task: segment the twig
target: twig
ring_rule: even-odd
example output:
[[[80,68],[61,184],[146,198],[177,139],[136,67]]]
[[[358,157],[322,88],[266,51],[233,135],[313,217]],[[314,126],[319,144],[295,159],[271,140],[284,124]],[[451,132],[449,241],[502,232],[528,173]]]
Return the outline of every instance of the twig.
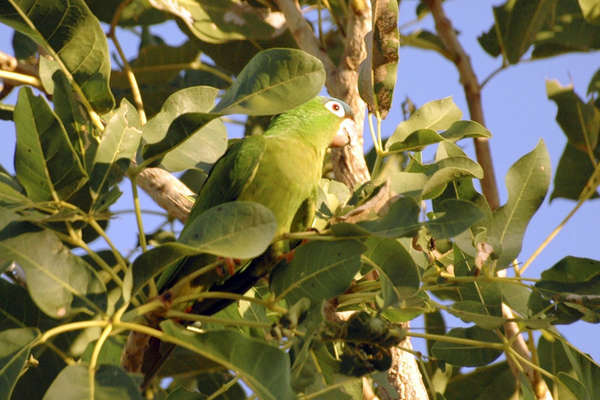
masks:
[[[123,68],[131,87],[133,99],[140,118],[141,125],[146,125],[147,120],[140,91],[134,74],[129,64],[116,35],[116,26],[124,9],[132,0],[124,0],[119,5],[113,16],[108,34],[106,35],[111,38],[120,57],[123,64]]]
[[[507,64],[502,64],[502,65],[490,73],[482,82],[480,86],[480,89],[483,89],[488,82],[495,76],[502,71],[507,68]]]
[[[0,79],[2,79],[9,84],[15,85],[16,84],[24,84],[32,86],[37,88],[43,90],[43,88],[40,80],[38,77],[4,70],[0,70]]]

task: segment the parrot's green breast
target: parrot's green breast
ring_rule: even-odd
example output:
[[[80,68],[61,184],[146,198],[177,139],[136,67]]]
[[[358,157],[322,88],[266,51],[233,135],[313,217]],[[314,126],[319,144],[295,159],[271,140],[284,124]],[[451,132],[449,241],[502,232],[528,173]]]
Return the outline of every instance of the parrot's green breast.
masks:
[[[257,202],[267,207],[273,212],[278,224],[277,234],[289,232],[295,215],[302,203],[315,195],[322,170],[322,162],[325,149],[317,149],[292,137],[276,136],[265,138],[265,150],[252,181],[244,189],[238,199]]]

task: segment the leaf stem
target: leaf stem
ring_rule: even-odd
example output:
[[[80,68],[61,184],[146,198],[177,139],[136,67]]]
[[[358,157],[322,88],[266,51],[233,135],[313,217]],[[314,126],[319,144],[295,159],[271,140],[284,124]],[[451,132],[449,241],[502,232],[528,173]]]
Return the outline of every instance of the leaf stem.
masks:
[[[58,326],[54,328],[50,329],[42,334],[42,335],[38,340],[36,344],[43,344],[51,338],[60,334],[76,330],[86,329],[92,327],[105,327],[109,322],[105,320],[90,320],[86,321],[82,321],[70,323],[63,325]]]
[[[147,119],[144,109],[142,97],[134,74],[123,51],[119,41],[118,41],[115,28],[125,7],[132,1],[130,0],[125,0],[120,3],[115,12],[111,21],[110,29],[107,36],[110,37],[123,63],[123,68],[129,82],[132,93],[132,96],[140,119],[141,125],[146,125]]]
[[[183,320],[194,321],[206,323],[211,323],[220,324],[228,326],[245,326],[268,329],[271,327],[271,323],[264,323],[255,321],[239,320],[228,319],[210,316],[200,315],[188,313],[181,311],[171,310],[166,313],[166,317],[171,318],[179,318]]]
[[[521,276],[524,272],[545,248],[558,234],[566,224],[584,203],[586,201],[593,196],[600,181],[600,164],[597,164],[580,195],[580,197],[576,205],[558,225],[546,238],[522,266],[519,272]]]
[[[137,316],[145,315],[146,314],[155,310],[163,307],[163,303],[159,300],[153,300],[149,302],[141,305],[128,312],[128,316],[133,314]]]
[[[80,238],[76,235],[69,223],[67,223],[68,230],[73,243],[82,248],[86,251],[92,260],[97,263],[99,267],[110,275],[110,276],[120,288],[123,286],[123,281],[109,265],[94,251]]]
[[[223,264],[224,260],[220,259],[215,260],[217,261],[212,262],[193,272],[187,275],[178,281],[170,290],[173,293],[179,293],[180,289],[198,277],[207,273],[213,270],[219,266]]]
[[[143,252],[147,252],[147,244],[145,235],[144,231],[142,215],[138,189],[137,188],[137,180],[135,175],[130,177],[131,184],[132,194],[134,205],[134,210],[138,229],[139,241],[140,246]]]
[[[42,84],[39,78],[34,76],[15,72],[10,71],[0,70],[0,79],[11,81],[29,85],[37,88],[38,89],[43,90]]]
[[[500,343],[493,343],[463,338],[459,338],[450,336],[442,335],[412,332],[413,331],[407,331],[405,336],[415,337],[443,342],[458,344],[480,348],[488,348],[505,351],[505,345]]]
[[[101,350],[105,342],[110,334],[112,330],[112,324],[108,323],[104,329],[102,333],[98,339],[94,347],[90,360],[88,371],[88,375],[90,390],[90,399],[94,399],[95,385],[95,375],[98,358]]]
[[[503,60],[503,64],[499,67],[493,71],[484,79],[480,85],[480,90],[496,75],[508,67],[508,66]]]
[[[217,390],[205,399],[208,400],[213,400],[215,399],[229,390],[233,385],[239,381],[239,376],[236,376],[224,384]]]
[[[557,380],[557,377],[534,363],[521,355],[516,351],[512,348],[510,346],[507,350],[511,355],[512,356],[517,359],[524,364],[536,371],[537,371],[552,380],[555,381]]]
[[[87,222],[105,241],[111,249],[118,263],[121,267],[121,270],[126,271],[127,267],[127,264],[116,247],[108,236],[104,230],[97,222],[94,218],[90,218]]]

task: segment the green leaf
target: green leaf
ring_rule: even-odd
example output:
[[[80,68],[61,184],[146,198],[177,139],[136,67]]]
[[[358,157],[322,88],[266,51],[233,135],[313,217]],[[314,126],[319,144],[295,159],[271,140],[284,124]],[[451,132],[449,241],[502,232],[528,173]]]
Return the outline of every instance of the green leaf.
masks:
[[[527,316],[529,311],[528,302],[531,292],[530,288],[524,287],[519,284],[508,283],[504,282],[500,288],[502,295],[502,300],[515,311],[523,316]]]
[[[41,231],[32,229],[29,225],[21,223],[13,223],[0,232],[0,250],[7,259],[13,260],[21,266],[25,272],[28,289],[32,299],[43,312],[54,318],[63,318],[83,310],[82,307],[95,313],[101,311],[105,302],[105,288],[93,269],[83,259],[72,254],[51,231],[45,230]]]
[[[207,113],[213,106],[218,92],[215,88],[204,86],[196,86],[180,90],[168,97],[161,109],[143,128],[143,136],[145,141],[150,144],[145,153],[152,153],[152,149],[159,149],[166,152],[162,160],[163,167],[170,171],[175,171],[192,168],[199,164],[212,164],[224,153],[227,147],[227,134],[223,123],[219,120],[212,120],[189,136],[185,133],[177,131],[178,125],[172,124],[178,117],[188,113]],[[181,136],[178,141],[175,136]]]
[[[86,132],[87,119],[74,91],[72,86],[68,81],[63,71],[57,71],[52,76],[54,88],[52,100],[54,106],[54,110],[56,114],[60,119],[76,152],[79,150],[77,144],[81,140],[80,136],[81,132]],[[83,156],[78,152],[79,156]]]
[[[427,103],[414,112],[409,119],[400,123],[391,137],[387,141],[385,147],[389,151],[394,143],[403,141],[413,132],[420,129],[431,129],[435,131],[448,129],[451,125],[462,117],[462,113],[453,101],[451,97],[432,101]]]
[[[584,103],[574,91],[572,85],[563,86],[555,80],[546,80],[546,89],[548,98],[555,102],[558,108],[556,120],[559,125],[568,138],[570,144],[574,146],[583,152],[593,152],[598,143],[598,136],[600,132],[600,111],[591,104]]]
[[[582,10],[576,2],[572,0],[559,0],[553,8],[551,13],[544,28],[538,33],[532,55],[532,59],[550,57],[569,52],[594,50],[600,48],[600,26],[586,22]]]
[[[11,0],[0,5],[0,21],[27,35],[51,54],[59,56],[61,61],[77,83],[94,109],[100,113],[108,111],[114,107],[114,100],[109,88],[110,64],[107,42],[103,31],[96,17],[92,14],[83,0],[72,0],[67,3],[61,0],[48,0],[41,4],[27,0]]]
[[[28,360],[32,346],[39,335],[39,330],[30,328],[23,328],[21,329],[15,329],[5,330],[0,332],[0,397],[6,399],[10,399],[15,386]]]
[[[9,208],[18,207],[31,202],[31,200],[29,199],[18,190],[15,187],[12,177],[10,178],[6,175],[0,174],[0,206],[5,208]]]
[[[14,31],[12,41],[12,46],[15,57],[20,60],[26,60],[31,57],[35,57],[37,53],[38,49],[37,44],[34,42],[27,36],[18,31]]]
[[[595,168],[588,154],[579,150],[568,142],[558,163],[554,179],[554,189],[551,194],[550,200],[557,198],[564,198],[574,200],[578,200],[589,179],[593,173]],[[598,194],[597,189],[591,198],[597,198]]]
[[[600,366],[589,356],[580,352],[580,351],[568,344],[566,340],[561,337],[556,337],[551,341],[544,336],[541,336],[538,345],[538,353],[540,366],[554,375],[567,375],[576,380],[585,388],[590,399],[596,399],[600,394]],[[563,384],[558,386],[558,394],[560,399],[578,400],[581,398],[572,396],[570,382],[565,386],[567,379],[560,379]],[[551,391],[553,388],[553,382],[547,381]]]
[[[492,365],[478,368],[467,374],[460,374],[451,378],[445,390],[444,395],[447,400],[484,400],[491,397],[495,400],[511,400],[516,390],[515,380],[506,361]]]
[[[166,400],[196,400],[207,399],[216,392],[228,384],[234,377],[227,372],[216,372],[212,373],[205,373],[195,377],[195,383],[197,386],[197,390],[191,391],[182,386],[169,394]],[[242,400],[247,398],[243,388],[239,383],[235,383],[216,398],[224,400]]]
[[[479,39],[484,49],[493,56],[497,56],[500,49],[505,60],[512,64],[516,64],[532,44],[536,38],[537,33],[541,30],[548,16],[552,13],[555,4],[557,0],[508,0],[505,4],[493,8],[495,23],[487,34],[482,35]]]
[[[449,60],[450,56],[444,44],[438,36],[427,30],[419,29],[407,35],[400,34],[400,44],[403,46],[410,46],[426,50],[435,50]]]
[[[195,248],[200,252],[226,257],[245,259],[255,257],[263,253],[271,242],[277,229],[277,223],[273,214],[268,208],[258,203],[242,201],[235,201],[221,204],[203,212],[196,219],[188,220],[179,240],[183,244]]]
[[[316,58],[300,50],[290,49],[270,49],[262,51],[252,58],[239,75],[234,83],[224,94],[219,102],[212,111],[213,113],[224,114],[269,115],[278,114],[302,104],[317,95],[325,82],[325,73],[322,63]]]
[[[492,315],[491,316],[487,307],[479,302],[470,300],[464,300],[466,301],[455,302],[447,311],[466,322],[473,322],[478,326],[484,329],[493,329],[498,328],[503,325],[504,321],[502,317]]]
[[[208,128],[209,124],[219,116],[215,114],[203,113],[184,113],[175,118],[170,124],[168,130],[157,132],[161,135],[157,142],[151,142],[143,149],[143,157],[146,161],[151,160],[153,165],[160,161],[172,150],[176,148],[196,135],[201,135],[202,142],[209,142],[208,153],[211,158],[214,153],[215,149],[220,147],[223,141],[223,137],[218,137],[213,142],[209,137],[205,137],[206,133],[210,134],[213,130]]]
[[[582,400],[592,400],[585,386],[577,380],[563,372],[559,372],[557,375],[559,382],[563,385],[573,394],[575,399]]]
[[[529,380],[524,374],[520,372],[518,378],[519,383],[520,385],[521,393],[520,400],[536,400],[537,398],[536,394],[535,394],[530,381]]]
[[[185,343],[185,347],[221,365],[227,369],[235,372],[250,388],[261,399],[285,400],[294,398],[290,383],[290,365],[289,356],[283,351],[260,340],[248,338],[237,332],[230,330],[211,331],[200,334],[193,333],[170,321],[164,321],[161,325],[162,330],[167,334]]]
[[[589,23],[598,24],[600,23],[600,2],[597,0],[578,0],[582,13],[584,17]]]
[[[474,121],[468,120],[455,121],[446,131],[445,131],[440,134],[443,138],[447,140],[454,141],[464,138],[472,138],[477,137],[490,138],[492,135],[485,127]]]
[[[454,237],[466,230],[486,216],[483,211],[474,204],[468,201],[449,199],[440,203],[435,214],[435,218],[424,223],[425,226],[436,239],[442,239]]]
[[[201,2],[154,0],[151,4],[156,8],[174,14],[182,20],[194,35],[203,41],[210,43],[222,43],[233,40],[254,39],[267,39],[276,35],[275,28],[266,22],[260,11],[246,4],[241,4],[232,0],[206,0]]]
[[[30,198],[35,201],[47,201],[56,198],[67,199],[85,183],[87,176],[61,122],[42,97],[34,96],[32,90],[27,87],[20,90],[15,111],[15,122],[17,134],[17,145],[15,155],[15,168],[19,181],[26,190]]]
[[[367,56],[359,68],[359,92],[371,113],[378,111],[383,119],[385,119],[391,106],[396,79],[398,59],[399,35],[397,26],[398,16],[398,3],[393,0],[385,0],[383,1],[372,1],[372,22],[373,30],[365,38],[367,49]]]
[[[383,307],[391,306],[405,299],[414,295],[418,291],[420,283],[418,270],[416,265],[412,258],[404,246],[394,239],[370,237],[366,241],[367,250],[363,256],[370,261],[367,265],[372,268],[374,263],[379,273],[382,284],[382,289],[384,301]]]
[[[90,386],[89,375],[89,368],[85,365],[78,364],[65,367],[51,385],[44,396],[42,400],[92,399],[105,400],[112,399],[135,400],[143,400],[138,388],[138,384],[120,367],[109,365],[100,365],[94,375],[94,385],[93,390]]]
[[[194,41],[188,41],[180,46],[175,47],[162,43],[154,45],[148,45],[141,48],[135,60],[130,61],[130,65],[135,75],[136,80],[141,87],[145,87],[149,85],[164,84],[172,80],[178,76],[182,70],[191,67],[191,63],[197,60],[202,53]],[[111,86],[126,90],[130,89],[130,85],[125,71],[113,71],[111,78]]]
[[[483,178],[483,170],[478,163],[465,156],[457,156],[444,158],[432,164],[423,165],[423,170],[429,177],[423,188],[421,195],[422,199],[435,198],[442,194],[448,184],[453,181],[467,177],[473,177],[479,179]]]
[[[121,366],[121,355],[127,339],[125,336],[110,336],[103,344],[97,360],[99,365],[105,364],[108,365]],[[89,362],[93,353],[97,340],[89,342],[85,350],[81,356],[81,360],[85,362]]]
[[[33,302],[30,297],[26,289],[18,285],[12,284],[5,279],[0,279],[0,292],[2,295],[0,298],[0,315],[2,315],[2,319],[0,319],[0,331],[17,328],[30,327],[38,327],[43,330],[49,321],[55,322],[44,316]]]
[[[389,147],[389,152],[419,151],[428,145],[440,142],[445,139],[432,129],[419,129],[409,134],[403,141],[395,143]]]
[[[141,138],[141,126],[138,115],[136,110],[127,100],[123,100],[120,106],[112,115],[106,126],[94,157],[92,168],[90,175],[90,188],[93,196],[96,200],[99,195],[107,190],[121,179],[127,170],[131,161],[135,157]]]
[[[201,253],[197,248],[184,245],[178,242],[169,242],[153,248],[143,253],[136,258],[132,265],[133,277],[133,282],[132,295],[137,295],[139,291],[147,284],[149,280],[155,277],[169,267],[176,264],[184,258]]]
[[[570,256],[566,256],[550,268],[542,272],[541,276],[543,280],[567,283],[572,283],[589,281],[600,274],[600,261],[585,258],[581,258]]]
[[[600,93],[600,69],[598,69],[594,74],[590,80],[589,84],[588,85],[587,94],[588,96],[594,93],[597,95]]]
[[[322,301],[336,296],[344,292],[349,286],[354,276],[360,267],[360,254],[365,251],[365,246],[354,240],[341,240],[333,242],[311,241],[296,248],[293,260],[287,266],[278,268],[273,272],[271,287],[279,299],[285,298],[290,305],[295,303],[303,297],[308,297],[313,305],[320,305]]]
[[[481,345],[452,343],[440,341],[436,341],[432,347],[432,355],[454,365],[465,366],[480,366],[488,364],[495,360],[502,354],[502,350],[485,347],[485,343],[501,343],[501,340],[494,332],[474,326],[469,328],[455,328],[450,330],[446,335],[451,337],[485,342]]]
[[[410,236],[416,232],[420,226],[418,221],[419,207],[415,200],[405,197],[401,197],[391,204],[385,214],[379,218],[372,221],[368,221],[360,222],[354,225],[365,232],[382,237],[397,237]],[[337,226],[341,224],[333,225],[334,233]]]
[[[510,167],[505,179],[508,192],[508,200],[506,204],[494,211],[493,216],[488,227],[488,239],[494,250],[499,255],[498,264],[499,268],[505,268],[519,255],[522,245],[522,238],[530,220],[543,201],[549,185],[551,173],[550,159],[544,142],[540,140],[535,149],[521,158]]]
[[[39,363],[37,367],[32,366],[25,371],[20,377],[13,391],[12,399],[41,399],[48,388],[57,375],[66,365],[63,359],[55,352],[51,350],[46,346],[36,346],[31,350],[31,355]],[[53,344],[64,351],[69,351],[76,334],[66,334],[53,340]],[[56,326],[56,320],[53,324],[47,326],[51,327]],[[44,319],[49,320],[50,318],[44,316]]]

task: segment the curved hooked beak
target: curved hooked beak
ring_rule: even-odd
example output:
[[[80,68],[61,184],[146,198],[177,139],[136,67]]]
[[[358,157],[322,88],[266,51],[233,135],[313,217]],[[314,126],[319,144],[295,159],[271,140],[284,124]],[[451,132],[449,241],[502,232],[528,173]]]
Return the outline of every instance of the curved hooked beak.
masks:
[[[335,136],[330,144],[330,147],[343,147],[351,143],[351,139],[356,133],[356,126],[354,121],[350,118],[345,118],[340,125],[338,130]]]

